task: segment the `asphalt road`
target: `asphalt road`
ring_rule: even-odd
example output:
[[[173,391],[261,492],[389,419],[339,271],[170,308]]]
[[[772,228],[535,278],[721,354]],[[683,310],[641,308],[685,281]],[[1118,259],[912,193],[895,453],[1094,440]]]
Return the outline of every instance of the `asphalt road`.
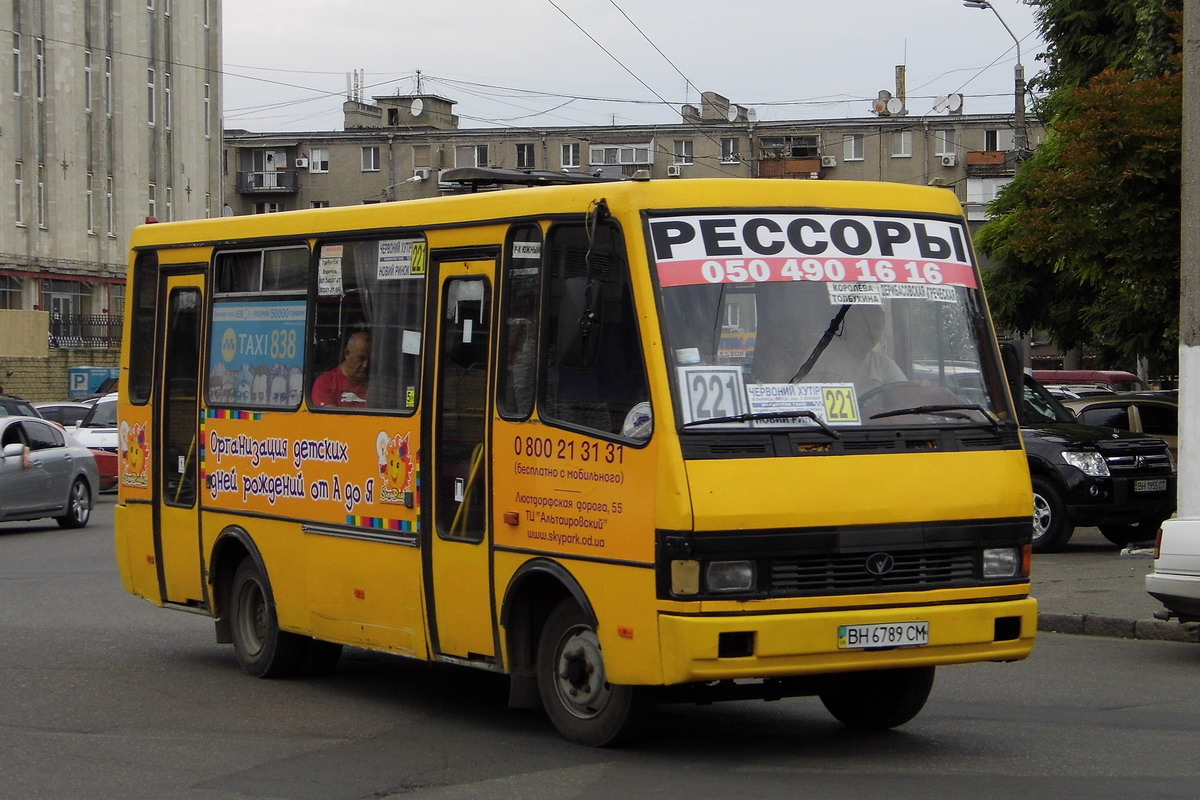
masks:
[[[124,593],[112,558],[111,497],[106,497],[84,531],[61,531],[52,523],[0,523],[0,798],[69,798],[179,800],[418,798],[863,798],[1193,798],[1200,783],[1200,712],[1194,702],[1200,651],[1194,644],[1043,634],[1031,660],[1014,664],[981,664],[941,669],[925,712],[901,730],[860,736],[840,728],[815,699],[662,707],[645,742],[620,750],[592,750],[560,741],[540,712],[507,710],[504,678],[462,669],[430,666],[358,650],[349,651],[337,673],[325,679],[268,682],[242,676],[228,646],[216,645],[208,618],[155,608]]]

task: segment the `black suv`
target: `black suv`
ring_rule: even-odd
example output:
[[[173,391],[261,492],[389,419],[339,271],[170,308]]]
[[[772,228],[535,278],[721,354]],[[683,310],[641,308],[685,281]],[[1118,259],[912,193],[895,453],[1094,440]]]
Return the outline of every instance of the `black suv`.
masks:
[[[1075,416],[1033,378],[1024,374],[1020,423],[1031,474],[1034,497],[1033,551],[1050,552],[1060,549],[1069,539],[1077,525],[1095,525],[1110,542],[1120,546],[1154,538],[1162,521],[1171,516],[1176,506],[1176,465],[1163,439],[1116,429],[1078,423]]]

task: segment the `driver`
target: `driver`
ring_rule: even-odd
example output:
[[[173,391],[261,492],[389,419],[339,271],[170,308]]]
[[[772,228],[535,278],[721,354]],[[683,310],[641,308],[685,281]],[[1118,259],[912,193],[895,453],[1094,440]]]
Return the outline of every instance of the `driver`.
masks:
[[[907,377],[891,358],[884,354],[879,346],[884,332],[885,320],[883,309],[878,304],[855,305],[848,310],[837,332],[820,355],[812,369],[801,381],[809,383],[853,383],[859,395],[889,384],[908,381]]]

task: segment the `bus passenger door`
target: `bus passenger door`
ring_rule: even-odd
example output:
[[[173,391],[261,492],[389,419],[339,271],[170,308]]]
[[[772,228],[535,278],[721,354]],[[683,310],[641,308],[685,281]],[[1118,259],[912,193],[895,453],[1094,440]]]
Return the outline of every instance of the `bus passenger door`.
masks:
[[[165,602],[197,605],[205,600],[201,570],[198,496],[199,372],[203,299],[202,276],[198,274],[165,274],[159,306],[165,309],[161,333],[161,383],[158,388],[157,410],[151,444],[155,460],[155,523],[154,540],[161,596]]]
[[[434,654],[485,661],[497,654],[493,629],[494,612],[491,585],[491,536],[488,507],[490,448],[488,372],[491,350],[493,261],[442,260],[436,266],[438,297],[432,369],[425,383],[427,416],[425,441],[430,442],[431,476],[422,515],[432,521],[425,575],[431,588],[429,609]]]

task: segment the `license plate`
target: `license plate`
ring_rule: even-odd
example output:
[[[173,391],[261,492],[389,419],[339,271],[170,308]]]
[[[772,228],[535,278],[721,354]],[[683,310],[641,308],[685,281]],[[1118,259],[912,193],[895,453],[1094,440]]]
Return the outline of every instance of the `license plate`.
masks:
[[[889,648],[926,645],[929,641],[929,623],[925,621],[911,621],[911,622],[844,625],[838,627],[838,649],[885,649]]]
[[[1167,488],[1167,479],[1145,479],[1135,481],[1133,488],[1134,492],[1154,492],[1165,491]]]

